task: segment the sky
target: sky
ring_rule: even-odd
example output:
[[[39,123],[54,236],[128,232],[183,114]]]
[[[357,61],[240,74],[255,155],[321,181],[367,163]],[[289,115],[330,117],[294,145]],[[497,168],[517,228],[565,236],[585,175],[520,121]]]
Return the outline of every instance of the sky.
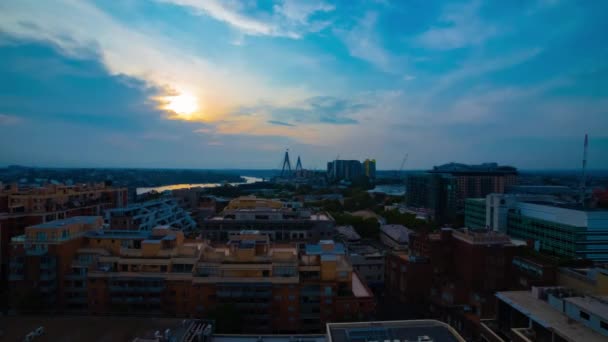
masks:
[[[526,169],[556,168],[575,169],[581,165],[585,132],[589,134],[589,168],[608,168],[608,20],[608,0],[427,1],[209,0],[4,0],[0,2],[0,165],[79,167],[256,168],[280,168],[284,151],[289,148],[293,164],[299,154],[306,169],[324,169],[328,160],[375,158],[379,169],[398,169],[407,154],[405,169],[421,169],[449,162],[496,162]]]

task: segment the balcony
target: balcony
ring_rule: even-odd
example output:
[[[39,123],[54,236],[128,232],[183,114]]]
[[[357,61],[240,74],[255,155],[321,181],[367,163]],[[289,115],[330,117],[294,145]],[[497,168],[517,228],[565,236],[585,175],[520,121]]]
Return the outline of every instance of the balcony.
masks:
[[[48,273],[40,273],[40,280],[47,281],[51,280],[55,280],[57,277],[56,273],[54,272],[50,272]]]
[[[121,286],[111,285],[110,287],[110,291],[112,292],[131,293],[159,293],[163,291],[164,287],[160,286],[141,286],[133,287]]]
[[[23,274],[19,274],[11,273],[8,278],[9,281],[17,281],[24,280],[24,276]]]

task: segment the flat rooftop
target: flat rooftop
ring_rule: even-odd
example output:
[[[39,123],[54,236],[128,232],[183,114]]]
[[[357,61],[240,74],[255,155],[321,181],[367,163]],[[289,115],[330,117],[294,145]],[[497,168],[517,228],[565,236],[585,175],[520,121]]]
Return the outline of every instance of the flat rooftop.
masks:
[[[597,299],[590,297],[571,297],[563,299],[573,304],[592,314],[599,316],[601,319],[606,320],[608,319],[608,302],[603,302]]]
[[[33,228],[57,228],[63,226],[74,224],[93,224],[98,221],[102,217],[98,216],[77,216],[69,218],[58,220],[51,221],[31,226]]]
[[[553,307],[548,303],[534,297],[530,291],[508,291],[497,293],[495,296],[532,320],[544,327],[553,329],[559,334],[570,340],[575,341],[597,342],[606,341],[606,337],[575,321],[568,322],[567,316]]]
[[[331,323],[327,324],[327,330],[328,342],[356,342],[379,341],[418,341],[423,337],[428,337],[431,341],[438,342],[456,342],[465,341],[456,331],[447,324],[434,320],[412,320],[410,321],[363,322],[349,323]]]
[[[326,342],[326,335],[230,335],[214,334],[212,337],[211,342]]]

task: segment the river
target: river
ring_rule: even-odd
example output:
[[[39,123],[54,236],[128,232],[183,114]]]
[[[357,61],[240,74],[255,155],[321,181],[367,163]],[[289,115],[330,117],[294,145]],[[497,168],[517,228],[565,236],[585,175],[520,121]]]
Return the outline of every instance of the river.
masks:
[[[169,190],[174,190],[179,189],[199,187],[206,188],[211,188],[221,186],[225,183],[201,183],[199,184],[178,184],[168,185],[156,187],[142,187],[136,189],[136,194],[139,195],[144,194],[151,191],[163,192]],[[245,182],[228,183],[226,184],[234,185],[247,184],[264,181],[262,180],[264,179],[256,177],[242,176],[245,180]]]

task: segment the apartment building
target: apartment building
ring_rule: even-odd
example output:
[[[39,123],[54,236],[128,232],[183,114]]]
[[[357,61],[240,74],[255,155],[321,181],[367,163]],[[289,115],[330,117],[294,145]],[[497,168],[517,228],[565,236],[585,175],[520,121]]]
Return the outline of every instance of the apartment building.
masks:
[[[11,238],[23,234],[26,227],[55,220],[84,215],[103,215],[104,211],[110,208],[122,207],[127,204],[128,193],[126,188],[118,188],[109,186],[103,183],[67,185],[59,184],[49,184],[42,186],[28,186],[20,184],[11,184],[0,187],[0,280],[0,284],[6,284],[6,279],[8,267],[9,247]]]
[[[273,244],[268,236],[256,231],[244,231],[224,244],[212,245],[202,241],[187,242],[183,232],[166,226],[155,227],[150,231],[106,231],[97,229],[101,224],[100,218],[82,219],[95,221],[95,225],[82,226],[77,239],[58,244],[57,250],[64,251],[60,259],[55,249],[43,249],[38,252],[40,257],[57,260],[51,267],[57,270],[53,283],[60,289],[55,292],[57,310],[86,312],[97,314],[173,315],[179,317],[209,317],[216,310],[234,307],[245,332],[318,332],[326,322],[353,319],[370,319],[375,311],[375,302],[371,291],[352,269],[347,260],[344,245],[326,239],[316,244]],[[16,290],[26,280],[30,280],[31,288],[39,293],[45,289],[37,288],[37,279],[30,279],[29,274],[38,272],[28,265],[11,272],[11,287]],[[12,260],[17,263],[28,245],[25,238],[13,240],[15,254]],[[28,227],[28,235],[38,236],[38,227]],[[67,224],[58,222],[56,227],[63,227]]]
[[[185,231],[192,231],[197,227],[196,223],[191,217],[188,212],[181,207],[176,199],[170,198],[163,198],[139,203],[135,203],[125,207],[107,210],[105,213],[105,219],[111,230],[144,231],[149,231],[158,226],[170,226]]]
[[[330,239],[334,233],[335,222],[329,214],[322,212],[313,213],[309,208],[286,208],[283,202],[258,198],[250,196],[233,199],[224,210],[219,214],[203,220],[201,232],[204,238],[214,241],[227,241],[238,234],[243,230],[257,230],[269,236],[272,241],[318,241],[324,239]]]
[[[24,234],[11,238],[9,272],[8,278],[12,304],[34,310],[54,308],[66,308],[74,291],[78,292],[78,289],[74,290],[68,280],[79,281],[80,293],[86,297],[85,277],[72,278],[74,263],[78,264],[79,259],[75,259],[84,243],[86,234],[89,232],[101,229],[103,225],[103,219],[99,216],[78,216],[70,218],[43,223],[27,227]]]

